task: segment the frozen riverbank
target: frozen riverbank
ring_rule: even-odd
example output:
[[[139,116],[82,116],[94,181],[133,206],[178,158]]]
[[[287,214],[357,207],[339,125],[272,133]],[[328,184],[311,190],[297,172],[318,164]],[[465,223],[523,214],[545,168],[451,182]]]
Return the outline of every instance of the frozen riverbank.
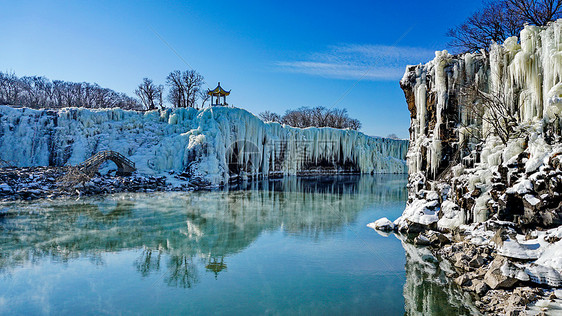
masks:
[[[478,308],[483,312],[493,314],[539,313],[543,307],[556,313],[560,311],[560,279],[562,272],[562,247],[560,226],[562,221],[562,65],[559,60],[561,50],[562,19],[545,27],[527,26],[518,37],[508,38],[505,43],[492,45],[486,54],[478,53],[453,56],[446,51],[436,52],[435,59],[423,65],[409,66],[401,82],[411,115],[410,146],[407,158],[409,169],[408,204],[401,217],[393,221],[380,220],[370,225],[379,229],[389,229],[407,235],[413,244],[429,246],[433,256],[440,256],[454,268],[451,275],[459,287],[474,295]]]
[[[55,111],[44,110],[18,109],[0,105],[0,158],[19,167],[46,166],[65,166],[79,164],[99,151],[112,150],[122,154],[134,162],[140,175],[161,176],[170,172],[185,173],[192,178],[198,177],[211,184],[227,183],[232,176],[251,177],[266,177],[270,175],[295,175],[304,171],[343,173],[349,172],[366,173],[407,173],[405,159],[409,141],[370,137],[356,131],[327,128],[294,128],[274,123],[265,123],[249,112],[236,108],[216,107],[198,110],[192,108],[144,112],[126,111],[118,109],[95,110],[68,108]]]

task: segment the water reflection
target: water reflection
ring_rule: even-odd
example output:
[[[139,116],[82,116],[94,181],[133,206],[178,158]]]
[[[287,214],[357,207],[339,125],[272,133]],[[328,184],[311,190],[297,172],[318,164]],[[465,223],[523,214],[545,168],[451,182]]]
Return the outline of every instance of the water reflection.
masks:
[[[0,218],[0,273],[4,274],[27,263],[37,263],[46,257],[55,262],[65,263],[72,259],[87,258],[96,265],[104,265],[103,253],[132,250],[138,251],[138,256],[133,265],[143,278],[157,272],[170,287],[190,288],[199,282],[202,268],[218,277],[228,270],[229,257],[247,248],[264,232],[282,230],[284,234],[315,240],[341,232],[344,226],[356,219],[358,212],[373,204],[395,203],[406,199],[405,176],[383,175],[370,177],[347,176],[343,177],[289,178],[281,180],[254,182],[232,187],[228,191],[206,192],[149,194],[127,194],[90,198],[77,201],[67,200],[4,204],[4,210],[8,212]]]
[[[184,193],[124,194],[84,199],[2,204],[5,213],[0,219],[0,287],[9,289],[0,295],[0,301],[14,302],[5,311],[32,315],[46,304],[58,312],[70,305],[68,293],[76,292],[77,307],[68,307],[67,314],[83,311],[84,302],[95,302],[91,297],[99,297],[105,306],[89,305],[87,309],[93,313],[103,311],[109,300],[116,312],[131,313],[248,313],[263,314],[269,311],[291,314],[397,314],[416,315],[468,315],[477,313],[469,298],[444,275],[448,267],[425,250],[401,240],[405,253],[405,284],[404,279],[404,255],[396,238],[382,238],[364,226],[367,222],[383,216],[391,217],[400,215],[407,197],[405,176],[295,178],[239,184],[225,191]],[[44,288],[48,284],[57,284],[44,293],[59,290],[51,299],[48,294],[38,295],[40,302],[33,304],[26,298]],[[378,213],[371,208],[395,210],[396,214]],[[83,282],[91,273],[97,275],[99,280]],[[28,268],[34,266],[37,273],[26,276]],[[154,298],[165,297],[159,304],[150,302]],[[79,285],[72,287],[67,280],[77,280]],[[136,299],[123,303],[129,293]],[[138,297],[148,298],[145,306]],[[182,295],[182,289],[188,289],[189,295]],[[163,293],[154,297],[146,293]],[[119,287],[119,295],[111,291]],[[28,305],[38,309],[27,310]],[[14,281],[7,281],[12,274]]]
[[[452,268],[447,261],[439,261],[427,248],[415,246],[407,241],[403,237],[399,237],[406,252],[406,282],[404,288],[404,294],[406,315],[478,315],[480,314],[478,310],[474,305],[470,296],[467,292],[463,292],[452,280],[446,276],[446,271],[452,272]]]

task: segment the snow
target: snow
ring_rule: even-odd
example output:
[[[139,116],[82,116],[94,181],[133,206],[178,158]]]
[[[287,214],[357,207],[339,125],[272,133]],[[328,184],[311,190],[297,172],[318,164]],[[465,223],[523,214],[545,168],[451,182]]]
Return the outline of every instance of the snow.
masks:
[[[529,281],[530,279],[529,275],[525,272],[524,268],[522,268],[506,260],[500,268],[501,273],[505,276],[512,277],[522,281]]]
[[[56,111],[15,108],[0,105],[0,158],[18,166],[73,165],[80,163],[97,152],[104,150],[118,151],[134,161],[139,172],[146,174],[162,174],[170,170],[181,172],[187,171],[212,183],[226,182],[229,175],[229,166],[244,170],[247,175],[267,175],[271,172],[293,174],[323,163],[333,166],[342,171],[342,166],[351,164],[362,173],[407,173],[405,159],[409,141],[370,137],[356,131],[327,128],[294,128],[275,123],[265,123],[249,112],[238,108],[215,107],[199,110],[193,108],[142,112],[107,109],[102,110],[67,108]]]
[[[488,192],[486,192],[476,199],[475,204],[473,208],[473,214],[474,222],[483,222],[488,219],[488,209],[487,204],[491,199],[491,198]]]
[[[503,256],[511,258],[526,260],[533,260],[538,258],[540,253],[539,244],[521,244],[516,240],[507,239],[509,240],[504,241],[502,246],[498,249],[498,253]]]
[[[458,205],[446,199],[441,206],[442,216],[439,220],[437,224],[439,228],[454,229],[458,227],[464,223],[464,212],[461,212]]]
[[[514,194],[516,193],[522,195],[527,193],[533,190],[533,187],[531,181],[527,179],[520,179],[511,187],[506,190],[506,193],[510,194]]]
[[[367,226],[373,229],[378,230],[389,231],[394,229],[394,225],[392,221],[385,217],[382,218],[374,222],[367,224]]]
[[[12,188],[7,184],[5,183],[1,183],[0,186],[0,191],[3,192],[12,192]]]
[[[399,228],[406,225],[406,220],[424,225],[430,225],[437,222],[439,219],[439,209],[437,206],[439,205],[438,201],[428,201],[424,199],[418,199],[409,204],[404,211],[401,217],[394,221],[394,225]]]
[[[524,199],[532,205],[535,206],[541,202],[542,201],[538,199],[534,196],[529,194],[526,194],[524,197]]]
[[[554,287],[558,287],[562,285],[560,273],[554,269],[550,267],[541,265],[536,265],[532,264],[527,267],[525,271],[529,276],[531,281],[535,283],[542,284],[546,284]]]
[[[545,231],[534,231],[534,239],[525,240],[525,236],[519,233],[514,240],[510,238],[504,241],[502,245],[497,249],[499,254],[503,256],[520,260],[525,260],[531,262],[518,265],[519,270],[523,269],[533,283],[546,284],[550,286],[557,287],[562,286],[562,239],[550,244],[547,240],[552,237],[562,238],[562,226],[556,228]],[[465,226],[471,236],[483,237],[489,240],[492,238],[493,233],[486,235],[482,229],[478,229],[471,226]],[[522,279],[520,276],[516,278]],[[505,275],[508,275],[506,271]]]

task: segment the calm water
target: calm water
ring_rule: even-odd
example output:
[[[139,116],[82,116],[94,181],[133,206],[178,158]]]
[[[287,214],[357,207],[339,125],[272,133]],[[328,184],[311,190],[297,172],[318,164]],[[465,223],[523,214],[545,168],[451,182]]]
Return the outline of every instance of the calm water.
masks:
[[[421,263],[408,259],[401,241],[393,236],[385,237],[366,227],[367,223],[384,216],[394,219],[403,211],[407,197],[405,176],[363,176],[313,179],[293,178],[255,183],[236,190],[212,192],[140,194],[125,194],[66,201],[7,204],[1,205],[8,214],[0,218],[0,314],[312,314],[356,314],[401,315],[423,309],[429,295],[438,305],[445,294],[434,295],[442,287],[416,283],[416,276],[426,270]],[[406,270],[416,273],[406,283]],[[416,295],[423,296],[418,304]]]

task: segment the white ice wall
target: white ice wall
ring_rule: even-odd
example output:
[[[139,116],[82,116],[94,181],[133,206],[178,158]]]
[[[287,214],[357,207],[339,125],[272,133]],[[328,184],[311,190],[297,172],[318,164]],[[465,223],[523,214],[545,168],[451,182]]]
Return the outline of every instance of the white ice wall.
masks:
[[[408,141],[369,137],[357,131],[326,128],[312,128],[302,129],[283,126],[277,123],[264,123],[254,115],[242,109],[216,107],[203,110],[183,109],[153,111],[142,113],[117,109],[94,110],[70,108],[55,111],[22,109],[0,106],[0,159],[6,160],[18,166],[65,165],[78,164],[100,150],[112,150],[120,152],[134,161],[140,173],[156,174],[170,170],[181,172],[188,170],[195,175],[201,176],[214,183],[224,181],[228,177],[233,145],[237,142],[241,157],[251,157],[252,161],[243,167],[251,174],[267,174],[271,171],[279,171],[285,174],[292,174],[310,167],[311,163],[330,162],[336,165],[347,161],[353,164],[363,173],[407,173],[405,162]]]
[[[534,125],[559,119],[562,115],[562,20],[558,20],[547,27],[526,26],[522,31],[519,38],[515,37],[508,38],[504,43],[492,45],[488,55],[478,54],[466,54],[462,56],[452,56],[446,51],[437,51],[434,60],[422,65],[418,65],[413,71],[409,65],[401,84],[411,87],[415,96],[416,116],[412,118],[411,141],[410,151],[408,157],[409,173],[429,171],[435,174],[442,158],[441,149],[444,140],[440,139],[439,128],[444,119],[443,114],[445,109],[450,106],[449,101],[450,95],[454,95],[458,104],[458,118],[457,133],[460,144],[467,139],[470,134],[488,135],[491,129],[485,122],[474,122],[467,112],[466,103],[459,94],[461,86],[478,86],[482,91],[504,96],[506,100],[512,100],[514,108],[517,112],[519,124]],[[422,147],[427,148],[427,168],[422,171]],[[435,97],[433,105],[435,113],[428,113],[428,95]],[[428,129],[429,115],[435,114],[436,122],[434,129]]]

